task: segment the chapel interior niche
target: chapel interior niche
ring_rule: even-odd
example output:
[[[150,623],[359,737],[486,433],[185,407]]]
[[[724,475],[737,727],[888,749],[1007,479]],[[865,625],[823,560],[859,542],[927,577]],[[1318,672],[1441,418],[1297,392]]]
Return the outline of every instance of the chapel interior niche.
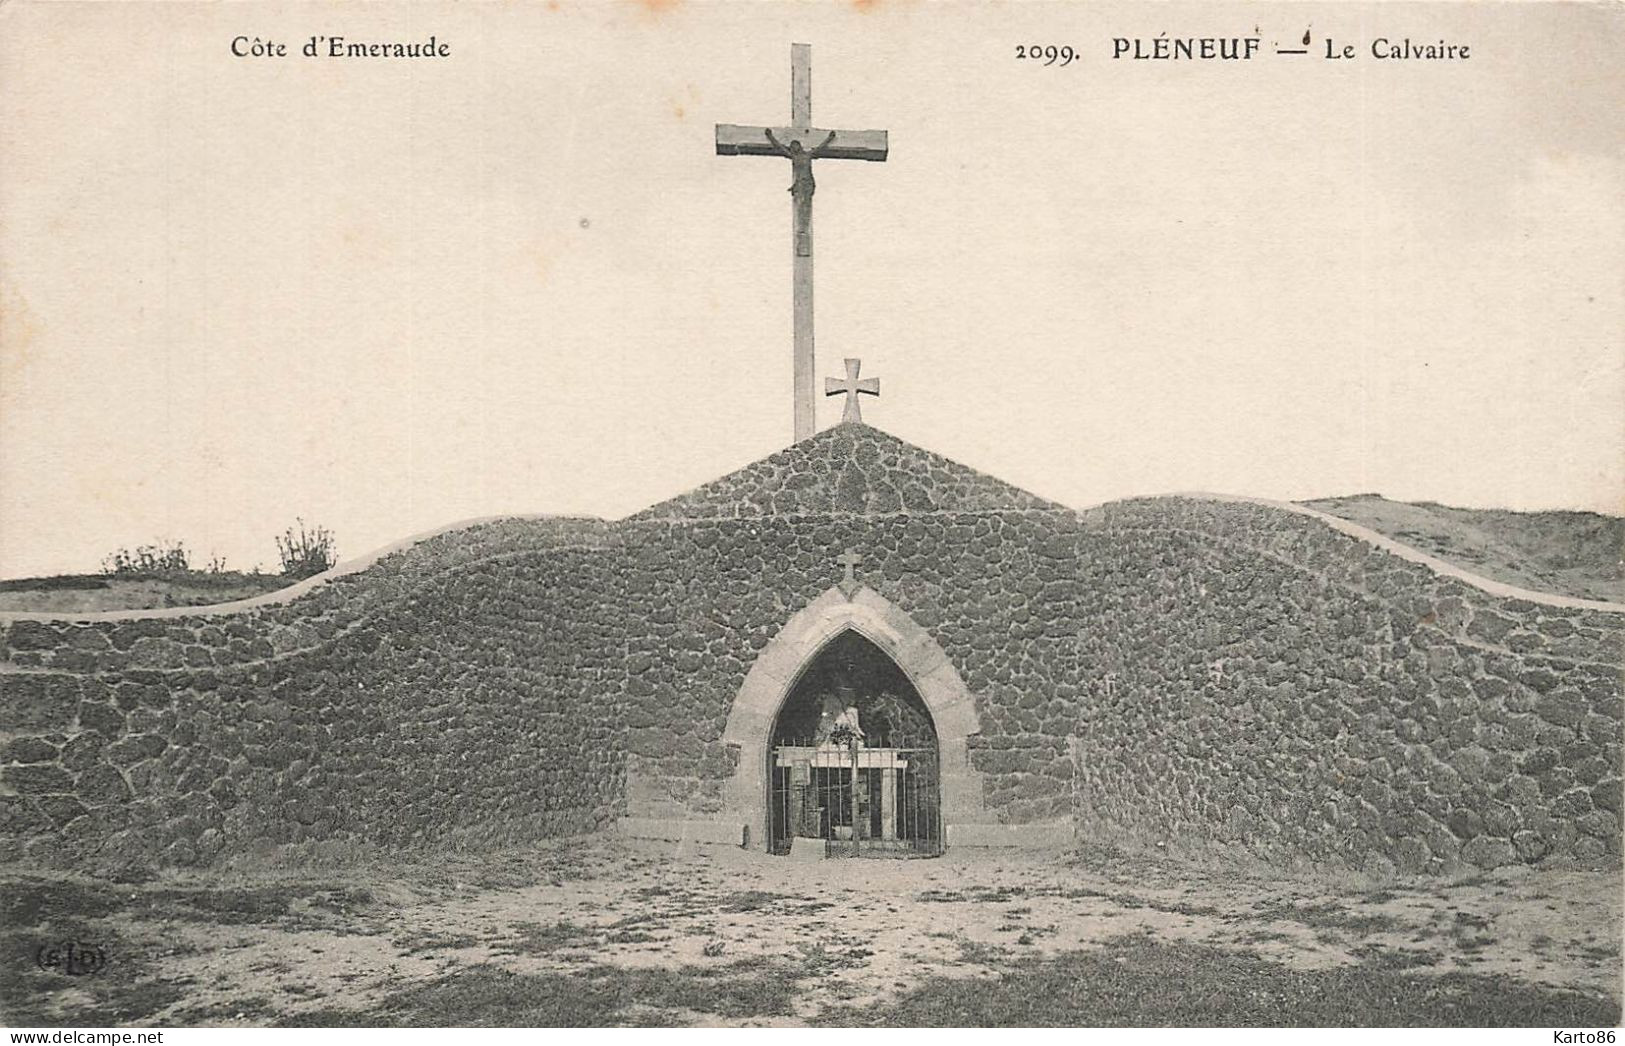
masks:
[[[930,713],[906,673],[877,646],[856,632],[846,631],[824,646],[793,686],[775,722],[769,764],[772,849],[781,854],[801,845],[825,847],[829,852],[861,856],[905,856],[935,854],[941,847],[937,738]]]

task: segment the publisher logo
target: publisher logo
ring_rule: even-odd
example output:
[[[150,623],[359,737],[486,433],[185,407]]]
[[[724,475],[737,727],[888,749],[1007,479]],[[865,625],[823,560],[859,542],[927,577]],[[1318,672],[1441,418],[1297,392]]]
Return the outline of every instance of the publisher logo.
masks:
[[[36,964],[45,972],[59,972],[74,976],[93,974],[103,969],[106,964],[106,955],[101,946],[70,940],[41,946],[36,953]]]

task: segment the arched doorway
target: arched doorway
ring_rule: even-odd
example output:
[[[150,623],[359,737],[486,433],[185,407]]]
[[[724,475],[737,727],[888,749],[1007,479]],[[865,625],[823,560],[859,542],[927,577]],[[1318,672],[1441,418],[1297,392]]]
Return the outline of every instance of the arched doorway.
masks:
[[[742,826],[752,848],[766,849],[772,844],[769,768],[778,716],[809,667],[834,639],[850,631],[877,647],[902,672],[929,713],[936,739],[942,845],[953,845],[960,827],[986,824],[991,820],[984,806],[982,775],[969,764],[967,739],[979,731],[974,698],[946,653],[911,616],[867,586],[849,594],[837,585],[791,616],[780,631],[758,652],[735,699],[721,739],[735,754],[735,768],[722,788],[722,823]]]
[[[840,632],[809,662],[789,692],[775,719],[767,765],[769,851],[780,854],[811,847],[839,856],[931,856],[941,852],[942,838],[939,748],[931,714],[906,672],[873,642],[854,630]]]

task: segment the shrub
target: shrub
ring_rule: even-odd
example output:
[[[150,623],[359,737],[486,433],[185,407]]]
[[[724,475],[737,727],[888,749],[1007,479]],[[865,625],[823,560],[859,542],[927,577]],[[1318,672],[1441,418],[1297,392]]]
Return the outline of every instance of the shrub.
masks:
[[[296,519],[297,533],[292,526],[276,539],[284,576],[296,579],[306,578],[322,572],[332,567],[336,561],[334,537],[331,531],[324,527],[317,526],[307,529],[302,519]]]
[[[180,541],[164,541],[156,544],[138,546],[133,552],[126,548],[121,548],[103,559],[103,574],[122,575],[186,572],[190,570],[190,553]]]

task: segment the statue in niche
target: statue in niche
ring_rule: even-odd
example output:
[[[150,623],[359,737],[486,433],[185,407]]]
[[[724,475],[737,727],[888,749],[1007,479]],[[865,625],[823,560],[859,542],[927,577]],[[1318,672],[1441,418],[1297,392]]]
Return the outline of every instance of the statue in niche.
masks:
[[[830,742],[832,738],[855,738],[860,745],[864,736],[860,723],[858,704],[857,668],[849,661],[842,660],[829,671],[829,688],[821,696],[819,721],[814,735],[816,743],[820,745]]]
[[[879,691],[868,695],[862,706],[865,718],[869,725],[868,739],[871,744],[886,748],[926,748],[935,746],[935,736],[928,714],[891,688],[882,686]]]

